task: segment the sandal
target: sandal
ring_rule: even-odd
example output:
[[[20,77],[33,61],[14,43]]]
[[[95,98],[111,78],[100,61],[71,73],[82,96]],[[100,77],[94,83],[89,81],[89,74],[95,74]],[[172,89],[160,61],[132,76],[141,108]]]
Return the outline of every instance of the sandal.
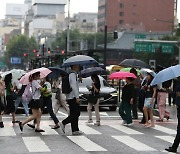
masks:
[[[15,120],[17,121],[12,121],[13,125],[15,123],[19,123],[21,121]]]
[[[163,119],[157,119],[159,120],[155,120],[158,122],[163,122]]]
[[[150,124],[149,123],[145,123],[144,126],[145,127],[150,127]]]
[[[57,129],[61,127],[58,125],[53,126],[51,129]]]

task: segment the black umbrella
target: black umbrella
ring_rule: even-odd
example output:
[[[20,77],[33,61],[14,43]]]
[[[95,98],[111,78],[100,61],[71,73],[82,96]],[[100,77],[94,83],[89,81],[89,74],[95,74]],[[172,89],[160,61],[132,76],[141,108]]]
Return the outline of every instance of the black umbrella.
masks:
[[[107,74],[106,70],[105,70],[100,67],[90,67],[92,68],[88,68],[83,70],[79,73],[81,76],[81,77],[85,77],[83,78],[91,76],[92,74],[96,74],[100,75]]]
[[[126,59],[124,60],[118,65],[128,67],[145,68],[150,68],[150,66],[146,63],[140,60],[136,59]]]
[[[82,65],[80,66],[89,65],[94,65],[92,66],[96,65],[97,67],[98,62],[93,58],[89,56],[83,55],[76,55],[78,56],[74,56],[70,58],[69,58],[63,63],[62,67],[68,67],[72,65]]]
[[[57,67],[49,67],[49,68],[52,72],[47,76],[50,78],[56,79],[60,76],[66,76],[68,74],[64,69]]]

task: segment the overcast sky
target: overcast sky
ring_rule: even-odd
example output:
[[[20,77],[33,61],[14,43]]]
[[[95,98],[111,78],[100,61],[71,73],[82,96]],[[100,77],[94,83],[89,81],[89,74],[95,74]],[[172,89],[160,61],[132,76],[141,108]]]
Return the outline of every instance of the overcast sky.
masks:
[[[98,0],[70,0],[71,2],[70,9],[71,14],[79,12],[97,12],[98,10]],[[24,0],[0,0],[0,19],[4,18],[6,6],[6,3],[24,3]],[[178,18],[180,21],[180,1],[178,4]]]

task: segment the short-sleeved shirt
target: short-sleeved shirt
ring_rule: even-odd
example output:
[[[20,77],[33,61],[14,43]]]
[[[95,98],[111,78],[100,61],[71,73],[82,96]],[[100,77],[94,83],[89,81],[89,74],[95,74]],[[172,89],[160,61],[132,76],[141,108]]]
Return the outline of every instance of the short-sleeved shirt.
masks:
[[[125,102],[130,103],[131,98],[134,98],[135,94],[135,91],[134,84],[130,83],[132,84],[126,84],[122,89],[122,101]]]
[[[150,84],[148,84],[145,89],[145,98],[151,98],[153,96],[154,90],[152,89],[156,86],[150,86]]]
[[[33,99],[36,100],[40,99],[41,95],[41,93],[39,89],[41,87],[37,80],[33,80],[32,83],[32,89]]]
[[[12,85],[10,82],[6,87],[6,95],[11,95],[11,91]]]

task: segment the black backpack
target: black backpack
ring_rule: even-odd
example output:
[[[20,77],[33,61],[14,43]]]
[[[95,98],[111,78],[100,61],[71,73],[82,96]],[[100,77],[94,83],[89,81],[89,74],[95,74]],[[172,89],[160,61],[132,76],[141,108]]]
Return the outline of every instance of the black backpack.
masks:
[[[67,75],[62,77],[62,87],[61,87],[63,95],[64,94],[69,94],[72,90],[72,89],[69,82],[69,74],[74,73],[72,72],[71,72]]]

